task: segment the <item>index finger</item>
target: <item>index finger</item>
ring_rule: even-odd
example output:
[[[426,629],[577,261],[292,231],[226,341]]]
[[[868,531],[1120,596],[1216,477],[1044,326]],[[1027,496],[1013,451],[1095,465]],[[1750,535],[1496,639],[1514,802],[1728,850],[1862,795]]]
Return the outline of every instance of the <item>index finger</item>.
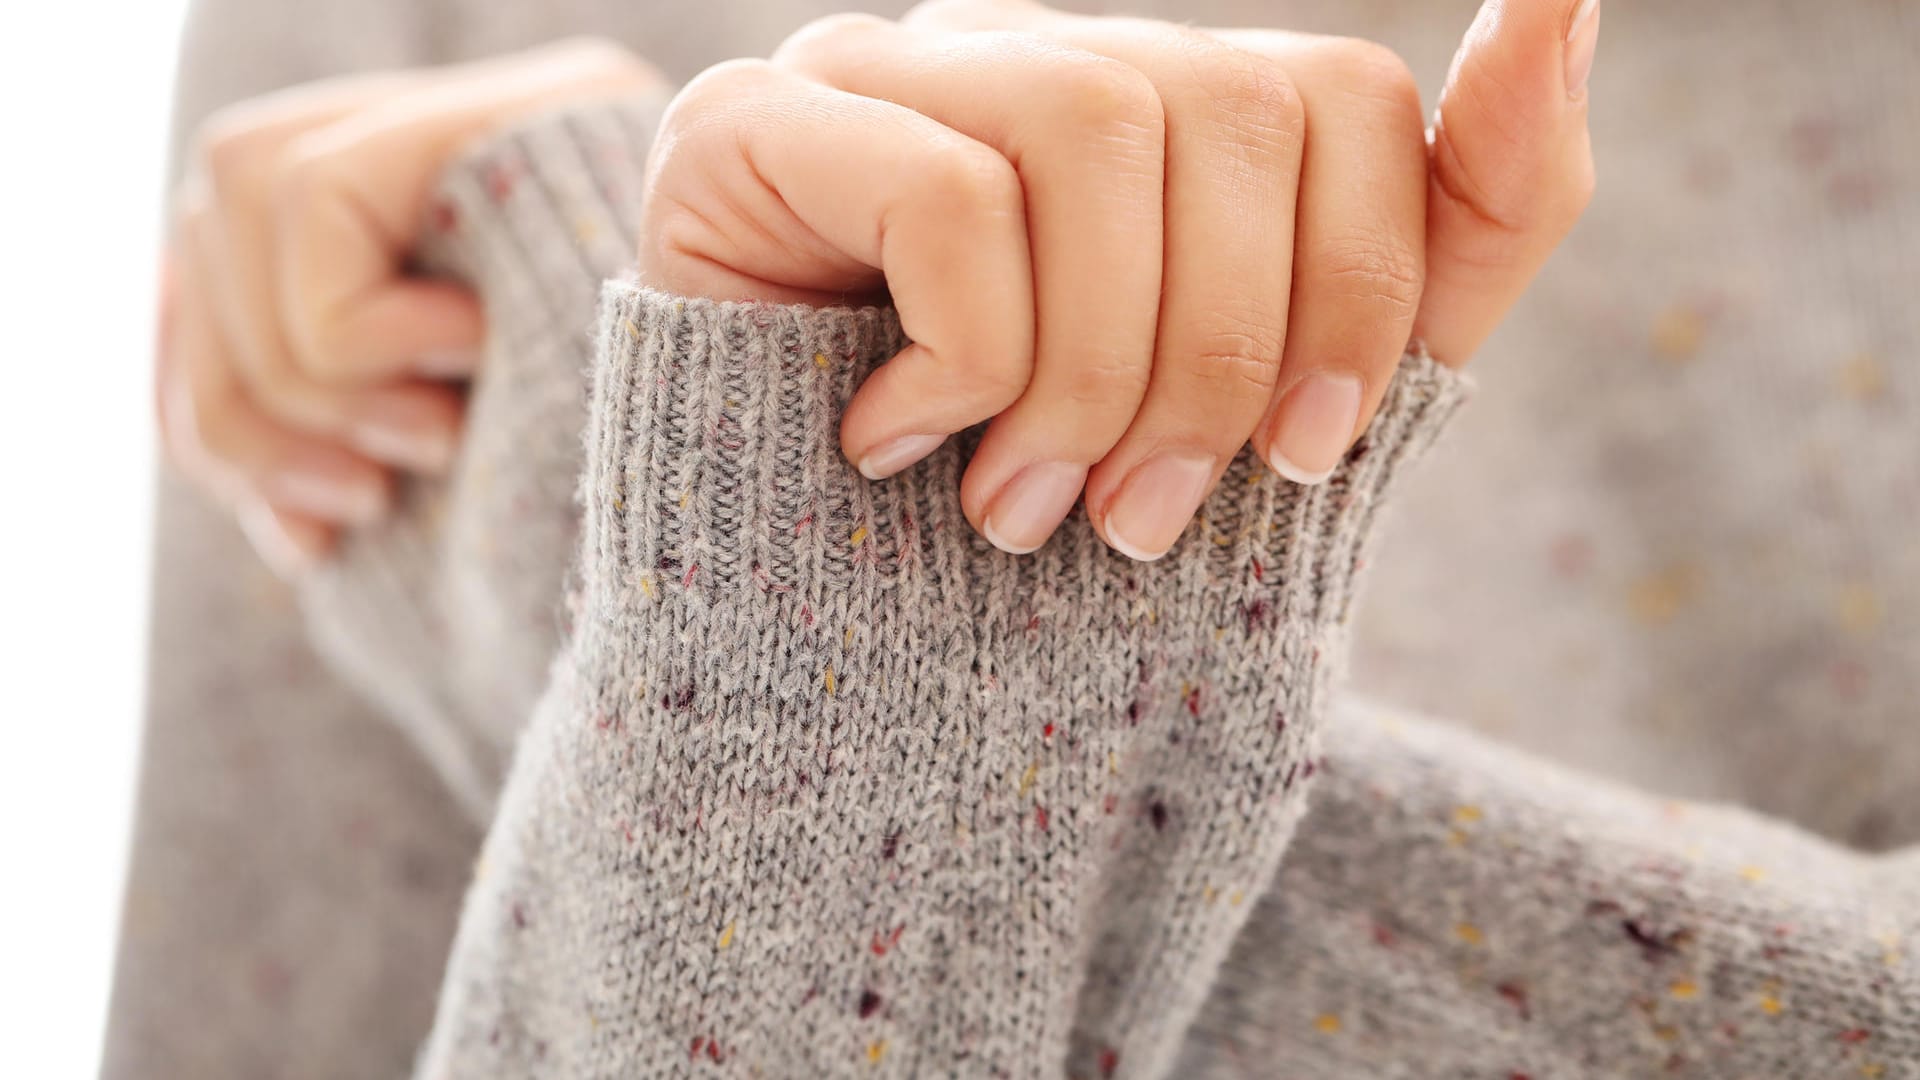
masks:
[[[406,276],[404,268],[433,188],[445,163],[474,137],[526,114],[567,101],[622,96],[662,85],[653,69],[611,46],[574,43],[523,56],[463,66],[384,103],[302,136],[290,146],[278,180],[277,287],[286,336],[301,369],[317,381],[354,384],[409,371],[435,374],[435,357],[473,349],[484,335],[484,320],[476,298],[453,283]]]

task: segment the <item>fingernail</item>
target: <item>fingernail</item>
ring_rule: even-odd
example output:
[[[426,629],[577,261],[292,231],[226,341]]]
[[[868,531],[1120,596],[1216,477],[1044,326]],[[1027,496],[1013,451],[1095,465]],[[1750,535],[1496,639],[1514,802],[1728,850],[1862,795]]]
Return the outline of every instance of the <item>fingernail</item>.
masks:
[[[1319,484],[1328,478],[1353,440],[1361,405],[1362,389],[1359,379],[1349,374],[1314,373],[1290,389],[1281,400],[1274,419],[1268,461],[1277,474],[1302,485]]]
[[[1108,540],[1115,549],[1138,561],[1153,561],[1165,554],[1179,537],[1204,498],[1217,465],[1212,457],[1197,454],[1167,453],[1149,460],[1131,473],[1105,516],[1104,526]]]
[[[1027,554],[1040,548],[1072,509],[1084,485],[1088,470],[1084,465],[1060,462],[1050,462],[1029,466],[1007,483],[994,498],[982,524],[982,533],[995,546],[1011,554]]]
[[[905,469],[930,454],[944,442],[946,436],[935,434],[919,434],[899,437],[874,449],[860,459],[856,467],[869,480],[885,479]]]
[[[239,522],[250,543],[275,574],[284,579],[295,580],[309,572],[317,565],[319,553],[309,550],[298,542],[282,525],[279,519],[265,503],[253,502],[242,507],[239,513]]]
[[[351,438],[357,447],[370,456],[389,464],[419,472],[435,475],[441,474],[449,467],[456,452],[456,435],[443,428],[417,428],[377,418],[367,418],[357,422],[351,429]]]
[[[387,496],[383,486],[341,476],[329,470],[295,463],[283,467],[268,480],[270,501],[295,505],[318,517],[358,525],[366,525],[378,520],[387,510]]]
[[[415,365],[416,371],[421,375],[432,378],[451,379],[471,377],[478,369],[481,363],[481,353],[474,349],[450,349],[425,354],[418,358]]]
[[[1594,61],[1597,39],[1598,10],[1601,0],[1582,0],[1571,21],[1565,43],[1565,65],[1566,87],[1570,96],[1578,97],[1585,91]]]

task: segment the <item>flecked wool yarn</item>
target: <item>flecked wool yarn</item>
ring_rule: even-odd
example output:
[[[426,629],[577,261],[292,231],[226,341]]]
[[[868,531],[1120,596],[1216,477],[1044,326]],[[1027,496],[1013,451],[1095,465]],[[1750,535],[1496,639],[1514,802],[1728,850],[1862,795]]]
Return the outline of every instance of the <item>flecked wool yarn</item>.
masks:
[[[1110,552],[1080,518],[1037,556],[1009,557],[977,537],[958,513],[956,446],[895,483],[869,484],[838,451],[838,412],[866,371],[905,343],[889,313],[691,302],[615,284],[605,298],[586,464],[585,533],[574,637],[514,761],[456,948],[425,1075],[615,1075],[728,1061],[745,1074],[824,1075],[871,1063],[891,1074],[1043,1075],[1071,1056],[1083,1071],[1160,1073],[1294,831],[1316,763],[1317,732],[1351,600],[1352,574],[1381,490],[1451,412],[1459,381],[1423,357],[1408,359],[1379,420],[1333,484],[1307,489],[1280,481],[1248,454],[1232,468],[1187,545],[1150,567]]]
[[[720,312],[655,310],[620,288],[639,333],[595,319],[601,283],[626,265],[651,103],[538,120],[501,135],[447,174],[428,261],[477,284],[494,333],[457,474],[294,598],[257,567],[225,515],[162,475],[149,722],[105,1073],[116,1078],[563,1075],[977,1075],[1028,1036],[1044,1055],[1002,1066],[1012,1076],[1897,1078],[1918,1075],[1915,842],[1915,528],[1913,255],[1920,205],[1910,138],[1912,6],[1607,3],[1593,114],[1601,193],[1585,222],[1475,364],[1485,390],[1416,477],[1395,476],[1394,521],[1351,625],[1220,619],[1251,588],[1297,597],[1298,577],[1235,578],[1224,549],[1143,571],[1159,623],[1109,600],[1107,637],[1137,652],[1198,639],[1183,616],[1243,641],[1329,637],[1335,656],[1276,660],[1275,687],[1252,688],[1229,664],[1185,716],[1154,695],[1141,733],[1105,714],[1106,661],[1052,638],[1044,670],[1017,612],[1045,600],[1057,626],[1096,620],[1098,549],[1079,543],[1069,573],[990,596],[978,630],[948,625],[974,593],[893,585],[940,579],[923,560],[869,567],[856,558],[950,549],[956,574],[997,558],[964,533],[902,541],[895,511],[941,500],[942,472],[851,495],[816,461],[809,476],[869,517],[729,555],[716,521],[767,522],[772,503],[716,504],[706,461],[735,453],[727,403],[672,404],[633,373],[674,369],[653,331]],[[181,133],[216,104],[342,70],[486,55],[575,32],[609,33],[682,78],[728,55],[762,54],[829,0],[760,0],[747,6],[344,0],[307,19],[258,0],[197,0],[182,68]],[[903,809],[960,805],[961,794],[879,766],[942,759],[941,715],[878,716],[876,671],[960,669],[953,655],[884,652],[876,632],[926,622],[1006,683],[1066,678],[1023,705],[961,681],[955,722],[1021,765],[976,795],[1017,876],[991,884],[992,850],[935,847],[939,829]],[[761,796],[808,757],[802,718],[827,716],[840,795],[856,749],[881,787],[845,821],[820,809],[800,849],[834,872],[770,885],[771,862],[716,859],[712,831],[605,812],[664,799],[660,777]],[[1474,6],[1380,0],[1196,1],[1175,18],[1358,33],[1400,48],[1432,89]],[[845,927],[839,918],[906,912],[905,895],[975,900],[983,936],[1063,966],[994,965],[927,989],[938,918]],[[868,588],[726,651],[678,635],[794,610],[739,583],[759,564],[805,596]],[[748,353],[792,359],[785,394],[800,393],[811,335],[892,331],[882,313],[805,323],[779,311]],[[745,958],[798,957],[839,978],[756,1013]],[[1233,803],[1275,777],[1234,774],[1196,791],[1208,754],[1269,761],[1294,809]],[[1373,531],[1335,503],[1287,523],[1305,546]],[[610,388],[625,416],[707,417],[718,442],[641,426],[615,438]],[[937,1017],[980,1016],[973,1055],[943,1071]],[[645,484],[582,470],[584,430],[607,461],[648,462]],[[738,700],[749,657],[779,683],[763,715]],[[1215,866],[1254,871],[1292,833],[1258,895],[1213,879]],[[1116,778],[1083,759],[1092,738],[1144,755]],[[789,823],[768,795],[729,852]],[[1286,700],[1284,738],[1228,703]],[[691,883],[696,855],[722,872],[678,891],[637,877],[642,864]],[[1324,688],[1349,637],[1357,668],[1346,695]],[[646,679],[677,677],[703,704],[662,702]],[[1358,701],[1354,690],[1416,703],[1445,724]],[[1072,897],[1009,928],[1007,914],[1032,897]],[[1160,937],[1135,937],[1141,910],[1168,916]],[[1149,798],[1147,764],[1169,769],[1168,798]],[[782,733],[757,757],[740,739],[747,730]],[[964,859],[966,879],[938,878],[935,859]],[[658,556],[688,544],[705,555],[665,568]],[[951,606],[902,614],[872,597]],[[702,479],[686,497],[648,485]]]

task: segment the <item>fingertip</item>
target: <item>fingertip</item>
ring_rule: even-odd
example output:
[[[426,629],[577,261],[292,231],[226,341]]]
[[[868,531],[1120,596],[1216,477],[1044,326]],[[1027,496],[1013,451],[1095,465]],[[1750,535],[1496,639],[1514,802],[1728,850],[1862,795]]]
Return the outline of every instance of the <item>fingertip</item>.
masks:
[[[946,436],[938,434],[908,434],[884,441],[856,458],[856,468],[867,479],[876,481],[888,478],[912,466],[931,454],[945,441]]]
[[[997,548],[1015,555],[1029,554],[1045,545],[1075,506],[1084,488],[1089,469],[1086,465],[1070,462],[1040,462],[1028,466],[1017,473],[993,494],[979,521],[981,534]]]
[[[1315,486],[1325,482],[1332,475],[1334,468],[1330,467],[1315,471],[1304,469],[1276,449],[1270,448],[1266,460],[1271,468],[1284,479],[1302,486]]]
[[[478,346],[454,346],[429,349],[422,352],[412,366],[415,373],[423,377],[448,381],[469,379],[478,373],[483,361],[483,352]]]
[[[842,453],[869,479],[883,479],[904,470],[933,453],[949,435],[996,416],[1016,400],[1025,383],[1031,362],[1007,363],[950,359],[934,353],[924,342],[916,341],[870,374],[846,408],[841,424]]]
[[[450,468],[458,452],[464,408],[460,396],[451,389],[428,381],[368,393],[353,402],[346,432],[356,449],[381,463],[427,475],[442,475]]]
[[[1167,546],[1152,550],[1141,547],[1116,533],[1108,532],[1105,538],[1108,545],[1121,554],[1134,561],[1144,563],[1156,562],[1170,550],[1171,542]]]
[[[485,313],[476,296],[452,282],[400,278],[331,313],[313,306],[295,322],[298,358],[307,376],[325,385],[348,385],[410,373],[432,378],[465,378],[477,371],[486,334]]]
[[[1152,456],[1128,473],[1101,513],[1101,533],[1111,548],[1139,562],[1152,562],[1164,556],[1184,533],[1215,481],[1221,462],[1211,454],[1190,450],[1168,450]]]
[[[285,580],[296,582],[310,574],[331,554],[337,539],[333,529],[324,523],[298,512],[279,508],[264,500],[245,501],[238,509],[237,518],[242,530],[257,553],[275,574]]]
[[[350,431],[356,447],[373,458],[394,466],[429,476],[443,476],[451,466],[457,450],[457,435],[444,429],[417,428],[400,425],[386,425],[376,421],[359,421]]]
[[[1286,391],[1280,399],[1270,425],[1265,458],[1277,474],[1299,485],[1317,485],[1330,477],[1356,438],[1364,405],[1365,389],[1360,377],[1349,372],[1333,371],[1311,373]]]
[[[388,471],[343,450],[330,448],[299,452],[277,463],[259,482],[258,489],[263,500],[287,510],[296,510],[320,520],[355,526],[369,526],[389,514],[394,500],[394,483]]]

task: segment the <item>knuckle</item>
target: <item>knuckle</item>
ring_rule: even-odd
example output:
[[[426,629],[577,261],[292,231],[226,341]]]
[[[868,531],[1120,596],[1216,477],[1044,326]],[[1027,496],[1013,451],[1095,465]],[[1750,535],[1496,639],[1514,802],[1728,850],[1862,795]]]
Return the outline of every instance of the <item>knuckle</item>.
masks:
[[[1183,35],[1193,56],[1193,97],[1200,113],[1218,127],[1225,141],[1250,162],[1297,156],[1306,134],[1306,107],[1292,79],[1280,62],[1197,33]]]
[[[1329,242],[1318,252],[1312,264],[1316,273],[1329,283],[1334,295],[1380,306],[1392,317],[1410,317],[1417,308],[1424,282],[1424,267],[1420,252],[1399,237],[1379,235]]]
[[[970,369],[966,377],[975,397],[993,402],[1001,408],[1015,401],[1028,387],[1032,373],[1031,364],[1021,357],[1004,356],[987,358]]]
[[[190,390],[190,408],[176,425],[181,450],[191,459],[205,459],[231,470],[243,470],[247,460],[244,450],[247,442],[246,426],[241,419],[241,410],[247,407],[238,385],[230,380],[220,380],[212,385],[203,385]]]
[[[335,163],[330,154],[312,149],[308,139],[295,139],[276,157],[271,166],[269,183],[276,205],[282,214],[296,215],[310,210],[325,197],[335,178]]]
[[[1060,379],[1059,392],[1064,401],[1079,409],[1096,412],[1124,412],[1130,415],[1145,397],[1150,376],[1150,365],[1130,362],[1120,357],[1101,357],[1075,366]]]
[[[1233,113],[1241,122],[1279,134],[1303,134],[1306,115],[1304,104],[1289,75],[1279,63],[1252,53],[1222,45],[1214,51],[1214,58],[1207,66],[1206,87],[1212,100]]]
[[[675,98],[670,114],[690,110],[699,111],[716,104],[731,102],[763,90],[774,75],[773,65],[769,61],[757,58],[738,58],[721,62],[705,69],[686,84]]]
[[[1425,120],[1417,80],[1405,60],[1393,49],[1375,42],[1354,38],[1340,38],[1322,46],[1322,59],[1331,69],[1335,91],[1354,104],[1370,122],[1390,131],[1412,134],[1425,132]]]
[[[1594,183],[1590,148],[1582,144],[1567,145],[1546,137],[1552,129],[1542,127],[1539,107],[1526,87],[1516,82],[1510,73],[1470,53],[1442,98],[1432,133],[1432,179],[1448,206],[1496,234],[1523,237],[1539,233],[1562,233],[1573,225],[1591,197]],[[1560,155],[1573,152],[1571,160]]]
[[[296,140],[275,166],[272,183],[275,214],[298,233],[309,233],[332,218],[337,204],[346,198],[348,184],[339,159],[331,152],[311,150]],[[280,322],[287,336],[291,356],[279,365],[255,364],[263,393],[278,393],[296,373],[321,382],[334,374],[326,359],[336,355],[337,320],[319,299],[302,288],[284,293]],[[282,256],[298,259],[298,252]]]
[[[1161,99],[1151,80],[1134,67],[1105,57],[1091,56],[1063,61],[1050,73],[1055,85],[1047,98],[1062,124],[1077,133],[1134,142],[1149,142],[1157,149],[1164,145],[1165,114]]]
[[[930,397],[949,405],[960,405],[975,411],[982,418],[998,413],[1019,400],[1027,391],[1035,371],[1031,352],[988,347],[983,343],[968,342],[929,351],[935,373],[926,387]]]
[[[803,25],[783,41],[773,55],[775,62],[799,62],[835,46],[862,39],[889,25],[886,20],[878,16],[861,12],[841,12],[817,18]]]
[[[1210,327],[1196,342],[1193,368],[1198,378],[1232,396],[1247,392],[1263,395],[1269,392],[1275,383],[1280,362],[1280,334],[1248,320],[1241,320]]]
[[[311,423],[316,409],[315,394],[310,384],[300,377],[307,372],[294,369],[299,362],[276,354],[256,358],[247,375],[248,388],[259,407],[276,419],[288,423]]]
[[[1361,38],[1344,37],[1329,39],[1319,46],[1322,55],[1341,76],[1344,84],[1359,92],[1377,96],[1387,100],[1418,99],[1418,84],[1408,64],[1395,50],[1377,42]]]
[[[685,85],[670,99],[659,120],[655,139],[646,156],[645,174],[649,185],[656,184],[661,175],[669,174],[681,164],[689,149],[684,142],[688,135],[700,127],[699,118],[708,106],[696,94],[698,77]]]
[[[1591,202],[1597,184],[1591,152],[1581,147],[1569,158],[1553,163],[1541,162],[1538,148],[1511,145],[1491,128],[1482,128],[1498,141],[1491,146],[1462,147],[1452,133],[1451,125],[1443,122],[1434,126],[1431,177],[1445,203],[1497,236],[1521,238],[1544,234],[1559,236],[1571,229]]]
[[[692,267],[718,261],[711,253],[722,246],[709,219],[672,194],[656,191],[649,198],[637,252],[642,277],[655,287],[671,292],[686,292],[691,284],[685,276]]]
[[[969,217],[992,217],[1023,213],[1023,191],[1014,167],[1002,156],[976,144],[955,144],[952,149],[937,156],[926,178],[924,197],[956,214]]]
[[[1516,200],[1514,184],[1499,182],[1496,188],[1467,164],[1468,159],[1455,142],[1449,125],[1441,122],[1434,127],[1431,177],[1446,202],[1484,226],[1499,234],[1524,234],[1533,225],[1525,211],[1524,200]]]
[[[290,345],[284,366],[265,368],[257,381],[257,390],[263,405],[278,416],[290,418],[300,415],[313,407],[304,400],[309,388],[337,387],[351,384],[349,365],[343,361],[349,355],[338,315],[309,301],[295,306],[288,317]]]
[[[258,182],[263,169],[271,159],[271,145],[250,104],[242,103],[225,107],[211,116],[202,124],[195,135],[193,155],[215,198],[231,198],[236,191]]]

